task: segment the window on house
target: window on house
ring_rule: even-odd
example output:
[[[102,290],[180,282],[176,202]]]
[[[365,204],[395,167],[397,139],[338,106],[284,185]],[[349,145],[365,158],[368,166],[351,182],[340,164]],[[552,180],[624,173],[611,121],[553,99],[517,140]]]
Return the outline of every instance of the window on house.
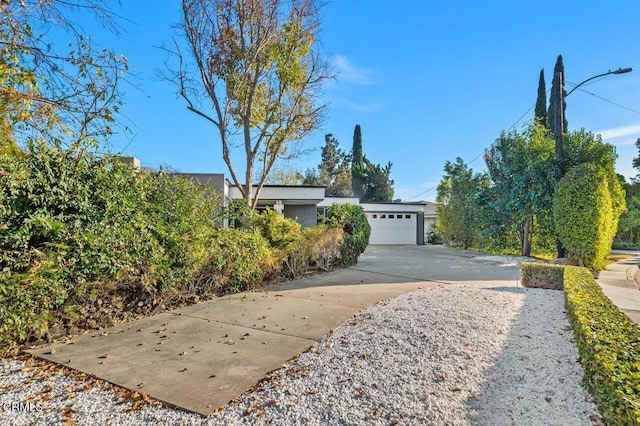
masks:
[[[392,215],[391,213],[389,216],[389,219],[393,219],[394,217],[393,213]]]
[[[373,219],[377,219],[377,214],[373,214]]]
[[[383,213],[380,217],[381,219],[385,219],[386,217],[385,213],[384,215]]]
[[[409,214],[405,215],[405,219],[410,219],[411,217],[411,215],[407,215]]]
[[[402,219],[402,215],[400,214],[395,217],[398,219]]]

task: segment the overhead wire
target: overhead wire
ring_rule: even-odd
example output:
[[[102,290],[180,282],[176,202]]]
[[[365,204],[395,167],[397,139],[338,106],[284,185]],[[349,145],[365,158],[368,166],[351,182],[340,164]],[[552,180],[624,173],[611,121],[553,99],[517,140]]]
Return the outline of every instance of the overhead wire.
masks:
[[[530,113],[530,112],[535,106],[535,102],[531,107],[526,110],[513,124],[507,131],[512,130],[526,115]],[[406,199],[407,201],[414,199],[431,191],[437,188],[438,185],[435,185],[418,194]],[[484,150],[481,152],[469,162],[466,165],[470,165],[484,155],[486,150]],[[549,92],[549,90],[546,91]]]
[[[601,96],[583,89],[582,87],[577,89],[581,91],[611,104],[626,110],[634,113],[640,115],[640,111],[634,109],[620,104],[614,101],[612,101]],[[526,112],[521,115],[507,131],[509,131],[516,127],[518,123],[520,123],[525,116],[535,107],[535,102]],[[407,200],[411,200],[427,193],[437,188],[438,185],[435,185],[418,194],[406,199]],[[470,161],[466,165],[470,165],[481,157],[485,153],[485,149],[483,151]],[[572,87],[576,87],[576,84],[568,81],[566,83]],[[601,79],[597,79],[585,85],[588,86],[596,82]],[[547,90],[547,94],[551,91]]]

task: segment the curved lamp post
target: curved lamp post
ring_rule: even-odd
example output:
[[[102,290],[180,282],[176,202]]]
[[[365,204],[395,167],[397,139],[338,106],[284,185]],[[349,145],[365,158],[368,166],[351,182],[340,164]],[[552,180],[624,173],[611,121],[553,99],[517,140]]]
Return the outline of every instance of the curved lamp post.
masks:
[[[556,173],[556,177],[558,181],[565,175],[565,169],[563,147],[564,121],[564,99],[581,86],[586,83],[597,78],[613,74],[622,74],[631,72],[632,68],[628,68],[622,68],[593,76],[574,86],[564,97],[562,93],[563,84],[561,72],[556,72],[555,76],[558,80],[558,86],[554,122],[554,131],[556,150],[556,158],[557,164]],[[557,244],[558,258],[564,257],[565,253],[564,249],[558,239]]]
[[[633,69],[629,67],[630,68],[620,68],[616,70],[612,71],[610,71],[588,78],[572,88],[564,97],[566,98],[568,96],[582,85],[594,79],[612,74],[622,74],[631,72]]]
[[[633,68],[619,68],[619,69],[596,75],[585,80],[573,87],[564,97],[562,93],[563,92],[562,88],[564,85],[562,79],[562,72],[555,73],[559,83],[559,90],[557,90],[557,96],[556,105],[558,106],[555,110],[554,131],[556,146],[556,159],[558,163],[558,167],[557,180],[561,179],[564,174],[563,148],[564,120],[564,110],[563,112],[564,99],[581,86],[586,83],[597,78],[613,74],[622,74],[631,72]]]

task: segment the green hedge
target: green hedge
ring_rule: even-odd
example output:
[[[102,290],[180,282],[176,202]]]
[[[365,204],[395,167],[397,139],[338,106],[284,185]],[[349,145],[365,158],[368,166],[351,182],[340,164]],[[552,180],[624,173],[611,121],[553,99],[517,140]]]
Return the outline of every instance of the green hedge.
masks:
[[[563,287],[563,281],[564,267],[559,265],[552,265],[540,263],[532,263],[526,262],[521,264],[521,282],[524,287],[555,289],[561,290]]]
[[[326,223],[333,226],[337,226],[343,228],[343,237],[341,247],[341,254],[343,265],[351,265],[356,263],[360,254],[364,252],[369,243],[371,229],[362,207],[349,204],[338,205],[334,203],[327,211]]]
[[[558,269],[563,271],[562,281],[564,288],[567,313],[574,331],[581,362],[584,368],[584,382],[592,395],[604,420],[607,425],[640,425],[640,329],[616,306],[606,297],[588,269],[574,266],[544,265],[523,265],[522,275],[539,276],[546,267],[548,276],[557,279]]]
[[[564,283],[567,311],[574,330],[582,363],[585,369],[585,381],[598,406],[607,425],[640,425],[640,330],[623,312],[608,299],[587,269],[577,267],[565,266]]]

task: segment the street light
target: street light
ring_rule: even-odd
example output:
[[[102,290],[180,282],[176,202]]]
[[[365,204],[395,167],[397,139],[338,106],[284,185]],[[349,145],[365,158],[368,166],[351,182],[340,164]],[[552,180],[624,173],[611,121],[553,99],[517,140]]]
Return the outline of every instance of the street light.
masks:
[[[577,85],[570,91],[565,96],[565,98],[578,88],[585,83],[594,79],[612,74],[621,74],[628,73],[632,71],[632,68],[628,67],[630,68],[620,68],[616,70],[597,75],[587,79]]]
[[[556,150],[556,158],[557,164],[556,173],[556,177],[558,181],[565,175],[564,165],[563,141],[564,127],[564,99],[581,86],[586,83],[597,78],[613,74],[622,74],[631,72],[632,68],[628,68],[621,68],[591,77],[574,86],[567,94],[563,96],[563,77],[562,72],[556,72],[555,77],[558,82],[558,86],[556,103],[556,107],[554,113],[554,131]],[[564,249],[558,239],[557,244],[558,258],[564,257]]]
[[[564,168],[563,149],[564,119],[564,99],[581,86],[591,80],[613,74],[622,74],[631,72],[632,68],[621,68],[591,77],[574,86],[567,94],[563,96],[562,91],[563,84],[562,77],[562,72],[556,72],[555,76],[558,80],[558,85],[557,96],[554,121],[554,133],[556,145],[556,159],[558,163],[557,172],[557,179],[560,180],[563,176],[565,172]]]

